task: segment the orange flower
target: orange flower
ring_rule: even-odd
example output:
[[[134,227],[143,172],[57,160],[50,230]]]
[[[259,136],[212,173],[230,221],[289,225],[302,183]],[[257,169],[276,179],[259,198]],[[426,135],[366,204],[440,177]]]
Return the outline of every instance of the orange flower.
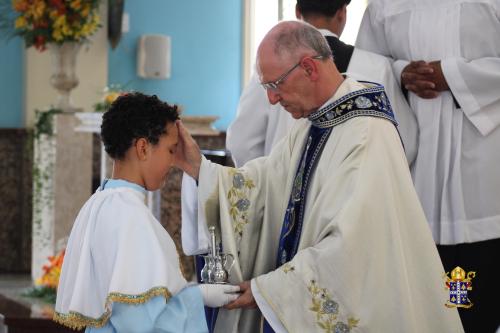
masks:
[[[13,0],[13,7],[15,11],[20,12],[25,12],[28,8],[29,4],[24,0]]]
[[[44,273],[41,278],[37,279],[36,284],[39,285],[55,289],[57,288],[64,258],[65,249],[58,254],[54,256],[48,256],[49,263],[42,267]]]

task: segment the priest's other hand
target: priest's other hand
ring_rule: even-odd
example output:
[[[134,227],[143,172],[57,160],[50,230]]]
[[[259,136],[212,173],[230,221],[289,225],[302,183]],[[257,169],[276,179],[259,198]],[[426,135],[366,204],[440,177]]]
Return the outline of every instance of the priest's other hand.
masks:
[[[236,300],[224,306],[224,308],[230,310],[240,308],[248,309],[257,308],[257,305],[253,296],[251,288],[251,284],[250,281],[245,281],[239,284],[240,290],[242,293]]]
[[[236,300],[240,294],[238,292],[240,291],[240,287],[235,285],[221,284],[200,284],[196,286],[198,286],[201,291],[202,296],[203,300],[205,306],[215,308],[221,307],[227,304]]]
[[[175,155],[175,166],[179,168],[188,174],[193,178],[197,180],[199,175],[199,171],[201,163],[201,153],[199,147],[180,120],[175,122],[178,130],[178,141],[176,150]]]
[[[418,96],[422,98],[431,99],[436,97],[439,95],[439,91],[436,88],[436,83],[432,81],[435,70],[434,66],[432,66],[424,61],[413,61],[404,68],[401,74],[401,85],[406,89],[414,93]]]

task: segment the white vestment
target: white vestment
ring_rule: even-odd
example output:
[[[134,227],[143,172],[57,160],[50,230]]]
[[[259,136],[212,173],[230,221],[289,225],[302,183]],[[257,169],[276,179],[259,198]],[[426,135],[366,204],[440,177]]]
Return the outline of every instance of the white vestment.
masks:
[[[500,174],[497,169],[500,164],[500,151],[497,146],[500,141],[500,16],[500,0],[443,0],[439,1],[421,0],[375,0],[369,4],[361,25],[356,46],[394,59],[393,70],[398,81],[404,67],[411,61],[423,60],[430,61],[440,60],[443,73],[451,91],[442,92],[436,99],[423,99],[410,92],[409,102],[416,116],[419,129],[418,155],[412,167],[412,176],[435,240],[439,244],[455,244],[500,238]],[[461,107],[454,104],[453,96]]]
[[[182,274],[178,255],[174,242],[163,227],[155,218],[145,204],[145,193],[129,187],[117,187],[97,191],[85,204],[80,211],[73,226],[68,242],[57,293],[55,320],[67,326],[74,328],[91,327],[106,328],[113,313],[114,303],[133,304],[139,306],[159,296],[163,296],[163,306],[171,297],[175,297],[188,285]],[[179,325],[175,327],[183,327],[188,331],[193,327],[201,327],[200,331],[207,331],[204,321],[201,293],[198,292],[198,298],[190,302],[198,301],[198,307],[175,307],[173,316],[157,320],[166,320],[168,326],[173,317],[179,323],[197,320],[205,325]],[[148,318],[152,323],[144,322],[142,326],[155,325],[155,315],[150,313]],[[163,312],[171,309],[159,308]],[[111,180],[116,183],[125,181]],[[133,310],[128,316],[134,315]]]
[[[327,141],[309,184],[298,251],[293,260],[276,268],[276,258],[281,229],[296,171],[311,125],[310,121],[299,122],[268,156],[252,160],[239,169],[223,167],[203,159],[199,176],[198,226],[183,220],[183,231],[190,230],[192,237],[183,234],[183,248],[186,253],[201,252],[206,245],[206,225],[214,225],[220,230],[224,251],[233,254],[237,260],[230,277],[231,284],[252,279],[252,284],[266,301],[285,329],[290,332],[322,332],[348,328],[353,332],[463,332],[457,311],[443,306],[448,297],[444,287],[443,269],[422,210],[413,186],[399,136],[389,120],[367,116],[359,116],[335,125]],[[220,309],[215,329],[219,332],[258,332],[260,323],[258,310],[226,310]],[[347,78],[335,93],[332,101],[365,87]]]

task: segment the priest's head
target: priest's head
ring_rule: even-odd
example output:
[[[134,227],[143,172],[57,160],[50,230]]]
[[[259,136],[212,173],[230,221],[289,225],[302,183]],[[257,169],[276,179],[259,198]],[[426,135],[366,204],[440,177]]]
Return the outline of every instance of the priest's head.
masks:
[[[107,153],[114,161],[112,178],[126,180],[139,185],[151,191],[161,188],[165,181],[169,171],[174,163],[178,139],[178,131],[176,122],[179,117],[176,105],[170,105],[158,99],[156,95],[150,96],[140,93],[129,93],[118,98],[104,115],[101,127],[101,138]]]
[[[257,53],[257,69],[262,86],[266,89],[268,98],[271,104],[279,103],[296,119],[306,117],[324,104],[334,93],[343,80],[332,59],[332,55],[329,45],[319,31],[307,23],[295,21],[284,21],[279,23],[268,32],[259,46]]]

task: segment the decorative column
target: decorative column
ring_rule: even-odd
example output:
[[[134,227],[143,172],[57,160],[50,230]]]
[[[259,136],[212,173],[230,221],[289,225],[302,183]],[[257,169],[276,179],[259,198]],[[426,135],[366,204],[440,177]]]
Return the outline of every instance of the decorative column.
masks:
[[[66,246],[66,242],[76,217],[81,207],[91,194],[92,178],[92,134],[74,131],[78,121],[74,113],[64,113],[53,110],[39,113],[37,124],[35,128],[34,153],[33,216],[32,263],[32,277],[35,282],[43,273],[42,267],[47,261],[47,257],[55,254]]]

